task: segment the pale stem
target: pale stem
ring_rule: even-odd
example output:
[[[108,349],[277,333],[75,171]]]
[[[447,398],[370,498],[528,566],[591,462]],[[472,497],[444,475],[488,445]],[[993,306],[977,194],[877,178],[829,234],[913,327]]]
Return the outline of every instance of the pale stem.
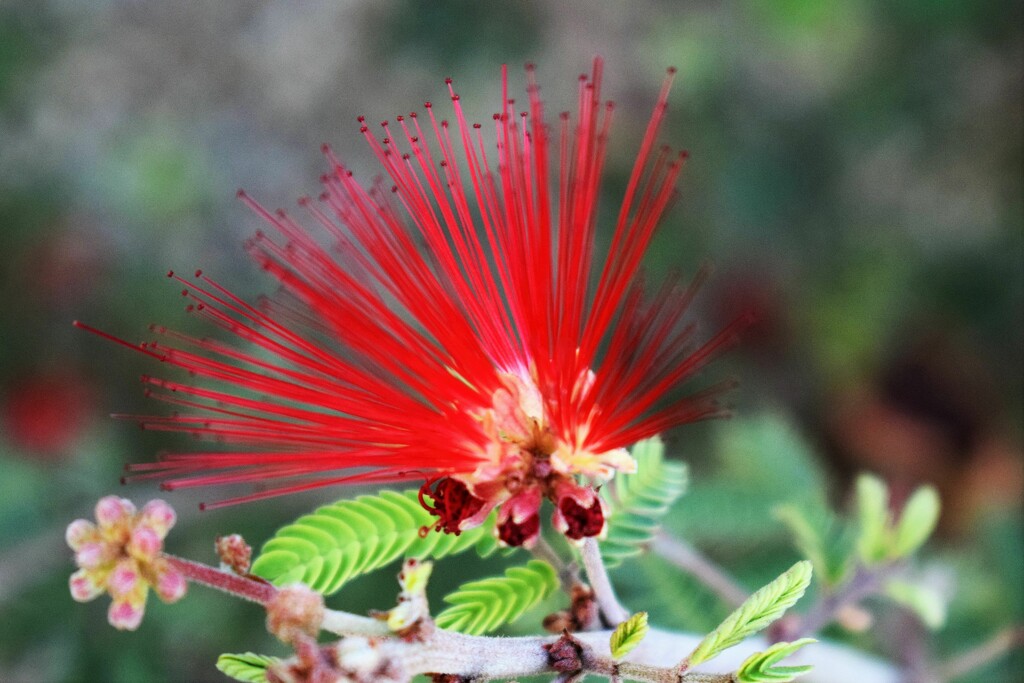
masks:
[[[382,657],[400,667],[404,675],[431,672],[443,672],[480,682],[554,673],[545,646],[558,640],[557,636],[533,637],[493,637],[471,636],[440,629],[427,633],[420,639],[405,640],[397,636],[380,638],[378,622],[372,625],[373,633],[361,633],[372,638]],[[675,666],[676,653],[692,650],[702,639],[697,635],[676,633],[652,628],[642,643],[623,662],[612,661],[609,650],[610,630],[579,633],[572,635],[582,648],[579,670],[562,677],[563,681],[578,681],[576,674],[592,674],[608,677],[618,674],[623,680],[653,683],[733,683],[732,673],[687,672],[680,675]],[[821,642],[799,653],[798,663],[814,665],[815,670],[804,680],[833,683],[900,683],[900,675],[892,666],[844,646]],[[753,638],[725,652],[709,664],[719,671],[735,671],[747,656],[768,647],[764,638]]]
[[[557,641],[557,636],[520,637],[516,638],[471,636],[436,628],[420,641],[406,641],[391,633],[384,621],[341,611],[327,609],[322,624],[323,629],[343,636],[354,635],[372,638],[409,673],[448,672],[481,681],[553,673],[545,646]],[[691,651],[701,640],[700,635],[677,633],[652,628],[646,637],[624,662],[612,661],[609,649],[611,630],[578,633],[573,636],[583,648],[581,672],[650,683],[731,683],[733,675],[686,671],[681,677],[675,666],[676,653]],[[898,675],[892,666],[846,647],[820,642],[800,654],[800,663],[813,664],[829,683],[897,683]],[[189,580],[264,605],[277,594],[277,588],[259,578],[237,575],[179,557],[164,555],[168,562]],[[734,670],[749,655],[768,646],[764,638],[752,638],[716,658],[712,664],[721,670]],[[603,565],[599,560],[587,574],[595,584],[602,581],[614,601]],[[596,549],[596,543],[590,539],[590,552],[584,544],[584,562]],[[620,611],[624,620],[627,615],[617,602],[611,602]]]
[[[654,538],[650,546],[652,551],[678,568],[697,579],[731,607],[739,607],[749,595],[738,583],[721,568],[691,545],[660,531]]]
[[[773,634],[778,641],[793,641],[803,637],[812,635],[832,623],[840,611],[848,605],[854,605],[876,593],[883,586],[885,581],[903,566],[898,562],[870,568],[858,566],[852,578],[833,592],[824,594],[804,615],[793,620],[777,622],[779,627]]]
[[[611,583],[601,555],[597,540],[591,537],[585,538],[581,550],[581,557],[587,577],[601,612],[608,624],[614,626],[628,619],[630,614],[618,601]]]
[[[530,550],[534,556],[552,565],[558,574],[561,588],[565,593],[570,594],[574,586],[580,583],[578,567],[573,563],[567,563],[542,536],[539,536],[535,545]]]
[[[1008,654],[1016,649],[1024,647],[1024,625],[1018,625],[1005,629],[981,644],[955,656],[943,664],[940,671],[943,680],[953,680],[970,673]]]
[[[321,623],[321,629],[328,632],[343,636],[387,636],[394,635],[388,627],[386,621],[381,620],[332,609],[325,609],[323,621]]]

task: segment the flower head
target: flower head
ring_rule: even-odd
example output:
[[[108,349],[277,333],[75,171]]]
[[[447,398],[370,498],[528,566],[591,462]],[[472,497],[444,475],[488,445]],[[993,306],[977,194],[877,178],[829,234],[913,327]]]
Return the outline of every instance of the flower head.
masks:
[[[96,523],[81,519],[71,522],[66,531],[67,543],[75,553],[75,561],[79,568],[70,578],[70,590],[74,599],[80,602],[90,601],[105,592],[109,593],[113,601],[108,612],[108,620],[114,627],[124,630],[136,630],[141,622],[149,588],[153,588],[164,602],[175,602],[185,594],[187,585],[184,575],[172,567],[162,555],[163,540],[175,521],[175,512],[162,500],[152,500],[138,512],[130,501],[114,496],[101,498],[96,507]]]
[[[515,545],[533,542],[539,531],[539,510],[544,497],[556,504],[555,524],[574,540],[602,533],[605,513],[593,486],[636,466],[625,447],[673,426],[719,414],[718,387],[687,397],[678,390],[733,334],[729,328],[700,345],[682,318],[701,278],[686,287],[673,282],[646,298],[638,273],[642,256],[673,197],[685,156],[655,145],[673,74],[665,80],[626,187],[607,253],[599,252],[595,240],[602,173],[614,106],[601,101],[602,62],[595,59],[592,73],[578,81],[578,111],[550,125],[530,66],[525,110],[518,111],[503,70],[501,103],[493,118],[493,143],[480,124],[469,124],[449,79],[454,121],[441,120],[433,105],[381,124],[380,136],[360,117],[360,128],[387,177],[364,188],[330,150],[319,202],[304,197],[299,203],[318,231],[308,230],[284,211],[270,212],[242,192],[239,196],[270,226],[247,243],[253,259],[280,283],[282,296],[253,306],[198,270],[193,279],[170,275],[183,285],[189,311],[227,330],[229,341],[197,338],[154,325],[155,340],[132,346],[191,375],[188,381],[144,376],[152,395],[179,409],[171,416],[139,418],[145,428],[184,432],[218,442],[213,450],[165,455],[160,462],[133,466],[137,476],[162,477],[166,488],[259,481],[262,490],[224,504],[340,483],[428,479],[421,489],[423,505],[437,516],[436,529],[455,533],[479,523],[502,503],[498,529],[503,542]]]

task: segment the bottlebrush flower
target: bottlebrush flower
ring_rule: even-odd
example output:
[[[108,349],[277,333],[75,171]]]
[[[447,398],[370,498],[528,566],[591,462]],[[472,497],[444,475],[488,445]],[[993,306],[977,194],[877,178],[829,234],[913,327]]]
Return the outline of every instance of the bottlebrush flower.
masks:
[[[130,501],[113,496],[101,498],[96,507],[96,523],[81,519],[71,522],[66,531],[66,541],[75,554],[75,560],[79,568],[70,578],[70,590],[74,599],[80,602],[90,601],[105,592],[109,593],[113,600],[108,611],[108,620],[111,625],[121,630],[136,630],[141,622],[149,589],[153,588],[164,602],[175,602],[185,595],[187,585],[184,575],[170,565],[162,555],[163,540],[175,521],[174,510],[161,500],[150,501],[138,513]]]
[[[189,433],[219,443],[215,450],[164,455],[159,462],[131,466],[139,476],[163,478],[165,488],[235,483],[259,484],[259,491],[216,504],[233,503],[342,483],[372,483],[427,477],[421,502],[438,517],[435,528],[454,534],[481,522],[496,506],[506,502],[498,527],[501,540],[514,545],[532,543],[539,531],[538,511],[544,496],[556,503],[555,524],[574,540],[602,533],[604,510],[592,487],[636,465],[625,447],[666,429],[719,414],[719,386],[686,397],[678,385],[694,374],[734,335],[730,327],[700,345],[682,319],[701,279],[686,287],[674,281],[647,298],[637,271],[657,225],[672,200],[686,154],[655,146],[674,72],[664,82],[627,184],[607,253],[599,254],[595,240],[602,175],[614,106],[600,101],[602,63],[598,58],[589,77],[579,77],[577,114],[549,127],[531,66],[527,68],[528,102],[524,112],[510,98],[504,69],[500,111],[493,116],[495,143],[490,151],[480,124],[469,124],[449,78],[454,123],[440,119],[432,105],[384,123],[378,138],[360,116],[361,130],[387,177],[364,189],[328,148],[324,150],[331,167],[318,202],[305,197],[298,202],[320,228],[315,236],[284,211],[270,212],[240,191],[239,195],[271,228],[248,241],[250,256],[280,283],[283,295],[253,306],[198,270],[192,280],[168,274],[183,285],[189,311],[227,330],[230,341],[197,338],[153,325],[157,340],[131,346],[189,374],[190,382],[144,376],[152,395],[181,410],[169,416],[138,418],[145,428]]]

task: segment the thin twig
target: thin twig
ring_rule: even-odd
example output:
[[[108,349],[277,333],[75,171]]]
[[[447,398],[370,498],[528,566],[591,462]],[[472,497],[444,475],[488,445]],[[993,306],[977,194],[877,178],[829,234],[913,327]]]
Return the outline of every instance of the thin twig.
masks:
[[[534,556],[551,564],[557,572],[561,588],[565,593],[571,595],[573,587],[580,583],[579,569],[575,563],[567,563],[541,535],[530,550]]]
[[[165,554],[164,556],[172,566],[182,573],[190,581],[228,593],[259,604],[265,606],[277,593],[277,589],[271,584],[261,579],[226,572],[201,563],[171,555]]]
[[[792,641],[807,636],[813,635],[833,622],[842,609],[848,605],[854,605],[876,593],[884,586],[886,580],[902,568],[902,563],[895,562],[870,568],[858,566],[852,578],[833,592],[823,594],[807,613],[794,619],[777,622],[778,627],[773,634],[776,640]]]
[[[618,601],[606,570],[597,541],[589,537],[584,540],[581,550],[581,556],[585,571],[601,612],[610,626],[614,626],[628,619],[630,614]]]
[[[739,607],[749,595],[727,572],[686,542],[660,531],[654,538],[650,546],[651,550],[683,571],[697,579],[731,607]]]
[[[368,637],[388,660],[400,665],[409,673],[446,672],[483,681],[554,672],[546,647],[557,640],[554,636],[523,637],[519,638],[471,636],[436,628],[419,639],[408,640],[390,632],[384,621],[341,611],[327,609],[321,628],[341,635]],[[653,683],[725,683],[733,678],[730,674],[686,672],[681,678],[675,668],[676,653],[692,650],[702,638],[698,635],[677,633],[651,628],[647,636],[624,662],[612,660],[609,647],[610,630],[577,633],[572,636],[583,648],[581,672]],[[821,642],[800,655],[802,663],[816,665],[831,683],[858,683],[868,680],[878,683],[896,683],[899,675],[891,666],[848,648]],[[275,587],[256,578],[228,573],[197,562],[165,555],[188,579],[264,605],[278,592]],[[745,657],[768,646],[764,638],[752,638],[716,658],[713,665],[720,670],[734,670]],[[591,581],[603,581],[610,592],[604,565],[597,559],[592,565]],[[583,558],[591,557],[585,543]],[[613,600],[614,609],[624,610]]]
[[[940,674],[943,680],[953,680],[972,672],[1006,655],[1016,649],[1024,647],[1024,625],[1018,625],[1004,629],[988,640],[964,652],[960,653],[943,663],[940,669]]]

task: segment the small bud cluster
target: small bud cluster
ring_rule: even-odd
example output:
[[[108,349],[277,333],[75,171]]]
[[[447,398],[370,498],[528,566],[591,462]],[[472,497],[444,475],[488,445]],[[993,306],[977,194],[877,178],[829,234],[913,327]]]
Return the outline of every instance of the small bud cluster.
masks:
[[[252,549],[238,533],[225,536],[218,536],[215,543],[215,548],[221,563],[221,569],[225,571],[229,570],[241,576],[247,575],[251,565]]]
[[[267,614],[266,623],[268,631],[284,642],[293,643],[304,637],[315,638],[320,630],[325,611],[323,596],[301,583],[296,583],[281,588],[266,606]]]
[[[415,640],[429,634],[433,627],[426,595],[426,586],[432,571],[432,563],[419,561],[410,557],[405,562],[398,577],[401,589],[397,599],[398,604],[387,613],[387,622],[389,629],[408,640]]]
[[[108,621],[114,627],[123,630],[136,630],[141,622],[149,589],[153,588],[162,601],[170,603],[179,600],[186,593],[187,583],[183,574],[172,567],[166,558],[162,556],[163,541],[176,519],[173,509],[161,500],[150,501],[139,512],[130,501],[114,496],[101,498],[96,507],[96,523],[81,519],[71,522],[66,531],[67,543],[75,553],[75,561],[79,569],[70,576],[70,591],[73,598],[80,602],[90,601],[103,593],[109,593],[113,601],[108,612]]]
[[[569,609],[556,612],[545,617],[543,624],[544,628],[552,633],[575,632],[590,630],[600,625],[599,609],[592,589],[582,584],[574,584],[571,590],[571,604]]]
[[[362,637],[347,637],[333,645],[318,646],[312,639],[301,639],[296,642],[296,657],[274,664],[266,670],[267,683],[319,683],[327,681],[334,683],[400,683],[410,680],[410,676],[395,662],[396,654],[393,650],[389,652],[389,643]]]
[[[558,640],[543,646],[548,655],[548,663],[554,670],[564,674],[573,674],[582,670],[583,666],[583,645],[566,631],[562,635]]]

